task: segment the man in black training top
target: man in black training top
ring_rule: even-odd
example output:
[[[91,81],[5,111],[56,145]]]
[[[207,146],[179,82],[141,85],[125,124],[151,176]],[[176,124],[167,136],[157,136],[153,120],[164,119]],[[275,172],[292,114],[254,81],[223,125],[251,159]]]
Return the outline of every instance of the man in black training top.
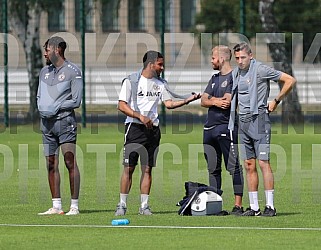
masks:
[[[212,60],[211,60],[214,70],[219,70],[219,72],[214,74],[210,80],[202,96],[201,101],[201,106],[208,108],[208,114],[206,122],[204,126],[203,138],[204,152],[205,158],[207,162],[209,177],[209,185],[221,189],[222,183],[222,154],[225,163],[225,167],[232,177],[235,201],[234,199],[234,206],[231,213],[237,215],[241,215],[243,212],[242,202],[243,190],[243,179],[242,168],[239,163],[237,143],[238,144],[237,124],[235,124],[235,128],[232,133],[228,128],[230,113],[231,93],[233,84],[232,77],[232,68],[230,64],[232,54],[228,46],[220,45],[212,48]]]

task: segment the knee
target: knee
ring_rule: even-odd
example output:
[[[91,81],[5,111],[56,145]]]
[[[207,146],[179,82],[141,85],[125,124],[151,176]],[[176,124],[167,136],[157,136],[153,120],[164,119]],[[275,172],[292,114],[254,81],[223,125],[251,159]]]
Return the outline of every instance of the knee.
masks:
[[[56,168],[54,164],[48,164],[47,169],[49,173],[53,173],[57,171],[59,169],[57,168]]]
[[[270,170],[271,168],[270,169],[270,165],[269,161],[265,160],[259,160],[258,163],[261,169],[261,170],[265,171],[263,170]]]
[[[125,166],[123,172],[124,175],[129,176],[131,177],[134,172],[135,168],[136,167],[130,166]]]
[[[64,161],[67,168],[70,169],[74,168],[75,162],[74,154],[70,152],[66,152],[68,153],[65,153],[64,157]]]
[[[48,157],[47,162],[47,168],[49,172],[52,172],[56,170],[55,164],[56,165],[55,161],[55,157],[50,157],[52,156]]]
[[[222,171],[220,167],[215,163],[214,164],[212,163],[208,163],[207,166],[208,173],[212,175],[216,175],[221,174]]]
[[[142,168],[142,174],[147,175],[151,175],[152,171],[152,167],[148,166],[146,166]]]
[[[251,160],[246,160],[244,161],[244,165],[246,172],[256,172],[256,170],[255,159],[254,162],[251,158]]]

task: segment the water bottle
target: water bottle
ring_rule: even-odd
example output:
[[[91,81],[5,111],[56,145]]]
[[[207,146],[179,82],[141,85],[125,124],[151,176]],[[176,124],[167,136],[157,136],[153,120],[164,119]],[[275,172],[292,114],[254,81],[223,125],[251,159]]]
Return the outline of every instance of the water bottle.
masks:
[[[125,225],[129,224],[129,220],[127,219],[114,219],[116,220],[112,220],[112,225],[114,226],[121,225]]]

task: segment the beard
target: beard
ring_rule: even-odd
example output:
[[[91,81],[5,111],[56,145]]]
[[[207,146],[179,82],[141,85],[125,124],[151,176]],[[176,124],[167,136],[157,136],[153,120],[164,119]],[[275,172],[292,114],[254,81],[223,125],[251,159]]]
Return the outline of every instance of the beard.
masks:
[[[213,70],[219,70],[219,66],[217,65],[213,65]]]
[[[153,76],[157,78],[158,77],[160,77],[161,72],[159,72],[155,70],[154,70],[152,74]]]
[[[53,63],[48,59],[50,58],[45,58],[45,64],[47,65],[51,65]]]
[[[58,60],[59,59],[58,56],[57,56],[54,54],[53,53],[50,59],[49,58],[46,60],[46,64],[48,60],[50,63],[51,65],[51,63],[55,64]]]

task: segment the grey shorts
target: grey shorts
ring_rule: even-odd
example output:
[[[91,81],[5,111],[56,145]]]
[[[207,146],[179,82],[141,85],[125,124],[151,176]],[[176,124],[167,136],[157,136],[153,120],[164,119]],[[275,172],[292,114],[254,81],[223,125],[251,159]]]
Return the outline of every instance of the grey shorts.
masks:
[[[244,122],[240,118],[239,123],[240,149],[241,159],[244,160],[253,158],[261,160],[270,160],[270,150],[271,128],[271,124],[270,119],[268,113],[264,113],[254,117],[252,120]]]
[[[42,117],[40,124],[40,128],[42,132],[42,136],[44,148],[44,156],[48,156],[56,154],[57,156],[59,153],[59,149],[58,151],[60,145],[66,143],[76,143],[77,133],[77,124],[74,112],[70,113],[72,114],[60,119],[43,119]]]

